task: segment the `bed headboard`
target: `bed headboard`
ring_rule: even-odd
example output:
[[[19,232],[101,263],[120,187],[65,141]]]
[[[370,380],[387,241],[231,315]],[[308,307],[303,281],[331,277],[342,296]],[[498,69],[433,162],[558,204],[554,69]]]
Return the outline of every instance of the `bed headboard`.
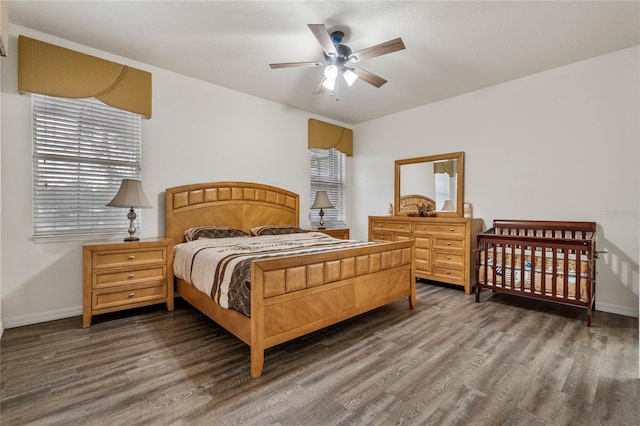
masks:
[[[280,188],[261,184],[246,182],[212,182],[179,186],[166,189],[165,196],[165,235],[176,243],[184,242],[184,231],[192,227],[207,225],[233,227],[249,233],[252,227],[263,225],[290,225],[299,226],[299,195]]]

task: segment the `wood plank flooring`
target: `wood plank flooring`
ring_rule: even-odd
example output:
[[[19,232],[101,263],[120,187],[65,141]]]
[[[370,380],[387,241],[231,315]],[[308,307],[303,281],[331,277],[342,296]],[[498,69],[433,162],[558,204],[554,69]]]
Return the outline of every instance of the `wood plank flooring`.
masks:
[[[175,312],[164,311],[162,305],[97,317],[90,329],[82,329],[80,317],[6,330],[0,342],[1,386],[0,421],[2,425],[233,425],[389,425],[640,425],[640,381],[638,377],[638,319],[595,311],[592,329],[586,327],[584,310],[483,291],[481,304],[458,289],[418,282],[418,307],[411,311],[404,300],[267,350],[263,377],[251,379],[249,348],[178,298]]]

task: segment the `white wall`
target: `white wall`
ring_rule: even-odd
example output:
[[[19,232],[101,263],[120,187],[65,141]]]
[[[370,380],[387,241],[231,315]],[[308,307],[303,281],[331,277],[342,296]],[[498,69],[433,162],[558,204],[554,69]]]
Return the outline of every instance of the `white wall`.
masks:
[[[473,203],[473,217],[483,218],[487,228],[494,219],[526,219],[595,221],[598,225],[597,239],[598,249],[608,251],[598,263],[597,309],[638,316],[639,202],[639,92],[639,47],[634,47],[502,84],[358,125],[354,128],[354,156],[351,185],[352,200],[350,214],[351,236],[362,239],[367,237],[367,215],[386,215],[386,206],[393,198],[394,160],[459,151],[465,151],[465,200]]]
[[[69,48],[150,71],[153,75],[153,118],[143,121],[143,184],[146,194],[155,208],[142,211],[141,237],[164,235],[164,207],[163,192],[166,188],[189,183],[228,180],[251,181],[282,187],[300,194],[301,226],[309,226],[307,206],[310,206],[309,156],[307,146],[307,120],[311,117],[323,119],[295,109],[97,51],[16,26],[11,26],[11,51],[16,51],[18,33]],[[31,238],[31,127],[30,96],[17,94],[17,57],[13,55],[3,61],[2,86],[2,227],[2,316],[6,327],[10,327],[80,314],[82,299],[82,242],[35,244]],[[123,209],[123,231],[119,238],[125,237],[128,223]]]
[[[0,57],[0,117],[2,116],[2,65],[6,59]],[[4,323],[2,319],[2,303],[0,303],[0,336],[2,336],[4,329]],[[0,212],[2,212],[2,175],[0,172]],[[2,272],[2,253],[3,251],[2,246],[0,243],[0,272]],[[0,147],[2,146],[2,121],[0,118]],[[0,301],[2,300],[2,274],[0,273]],[[0,242],[2,238],[2,223],[0,220]],[[0,164],[2,163],[2,151],[0,148]]]

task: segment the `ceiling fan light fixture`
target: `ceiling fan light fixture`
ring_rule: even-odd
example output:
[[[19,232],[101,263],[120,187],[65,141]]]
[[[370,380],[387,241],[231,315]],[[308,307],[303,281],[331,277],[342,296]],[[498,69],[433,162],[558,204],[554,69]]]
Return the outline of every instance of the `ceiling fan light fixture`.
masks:
[[[338,73],[338,68],[334,65],[328,65],[324,71],[325,80],[322,84],[326,89],[330,90],[334,90]]]
[[[343,72],[342,73],[343,78],[344,78],[350,88],[354,83],[355,83],[359,76],[348,68],[345,68]]]

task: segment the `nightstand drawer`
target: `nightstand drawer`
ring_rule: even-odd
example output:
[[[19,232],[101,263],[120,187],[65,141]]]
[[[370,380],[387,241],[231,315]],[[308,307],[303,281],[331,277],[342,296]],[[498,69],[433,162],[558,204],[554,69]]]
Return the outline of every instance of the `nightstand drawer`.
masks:
[[[92,288],[99,288],[112,287],[121,285],[134,284],[151,281],[164,280],[166,279],[166,267],[164,265],[153,268],[135,269],[131,269],[116,271],[110,271],[105,273],[95,272],[93,273],[92,282]]]
[[[132,266],[153,263],[162,263],[166,262],[165,256],[166,250],[163,248],[156,248],[158,249],[138,250],[116,251],[93,252],[93,268],[111,268],[123,266]]]
[[[96,310],[100,310],[116,308],[126,308],[126,305],[131,305],[141,303],[145,303],[156,300],[160,302],[167,298],[166,289],[166,282],[157,282],[147,286],[134,286],[117,291],[97,291],[93,293],[92,309]]]

